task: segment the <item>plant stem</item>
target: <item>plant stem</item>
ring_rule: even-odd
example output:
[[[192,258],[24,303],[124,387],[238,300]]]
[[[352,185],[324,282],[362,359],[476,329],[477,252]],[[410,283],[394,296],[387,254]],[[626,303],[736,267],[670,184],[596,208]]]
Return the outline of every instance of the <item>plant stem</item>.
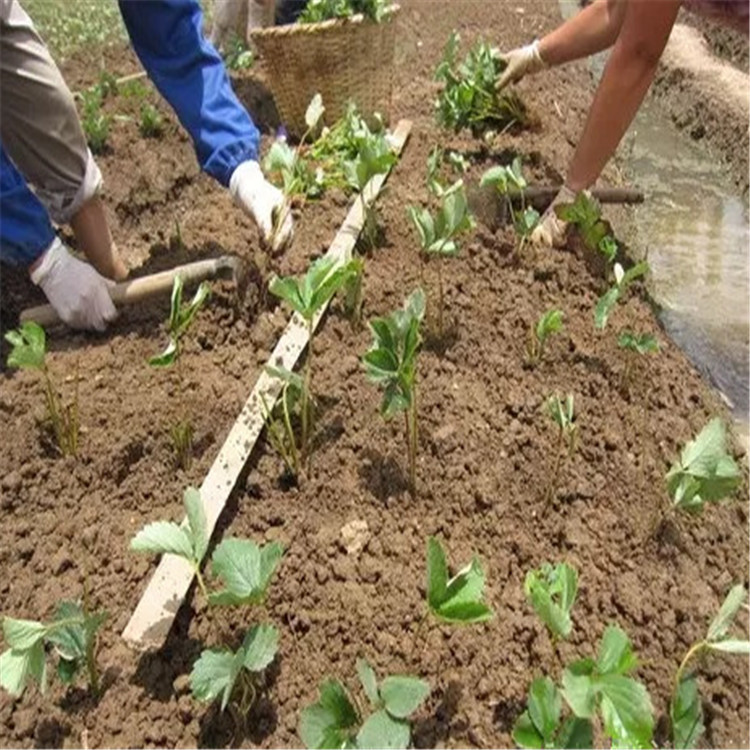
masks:
[[[442,272],[442,266],[441,259],[438,258],[437,270],[438,284],[438,334],[441,341],[443,337],[443,317],[444,295]]]
[[[301,413],[302,429],[301,450],[303,462],[307,461],[309,469],[309,461],[308,442],[311,429],[311,414],[309,413],[310,395],[313,353],[313,315],[311,315],[307,322],[308,326],[308,348],[301,401]]]
[[[691,658],[706,648],[706,641],[699,641],[690,648],[683,659],[676,673],[673,688],[673,699],[676,695],[677,691],[682,680],[682,675]]]
[[[282,409],[284,417],[284,423],[289,442],[289,452],[291,456],[291,460],[292,466],[290,467],[295,477],[299,475],[299,460],[294,432],[292,427],[287,398],[287,390],[288,386],[285,385],[282,394]]]
[[[412,395],[410,405],[406,413],[406,422],[408,446],[409,468],[409,485],[412,498],[416,498],[416,457],[418,444],[417,423],[417,389],[415,383],[412,388]]]
[[[204,598],[208,603],[208,592],[202,574],[200,570],[200,561],[197,561],[194,565],[194,570],[198,586]]]
[[[89,631],[86,625],[90,612],[90,603],[89,598],[87,569],[84,564],[83,577],[83,603],[84,621],[83,625],[87,636],[86,641],[86,667],[91,691],[96,699],[99,695],[99,679],[96,661],[96,647],[97,637],[95,632]]]
[[[564,433],[561,427],[558,434],[558,441],[556,447],[556,456],[550,487],[548,491],[548,503],[552,503],[558,484],[558,478],[562,456],[562,448]]]
[[[52,423],[53,431],[58,449],[65,456],[65,447],[60,414],[56,394],[46,362],[42,370],[45,382],[45,397],[48,415]]]

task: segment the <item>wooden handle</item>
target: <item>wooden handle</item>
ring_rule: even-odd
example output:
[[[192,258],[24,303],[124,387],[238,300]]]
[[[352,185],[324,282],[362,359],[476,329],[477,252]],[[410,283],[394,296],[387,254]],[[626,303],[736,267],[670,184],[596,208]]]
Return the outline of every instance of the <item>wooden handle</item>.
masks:
[[[638,204],[644,202],[644,193],[638,189],[626,187],[602,187],[591,190],[592,196],[602,203]],[[524,199],[538,207],[546,207],[554,198],[563,186],[557,185],[531,185],[523,193]],[[515,202],[521,200],[521,193],[512,193],[510,198]]]
[[[228,255],[222,257],[193,262],[172,269],[147,276],[118,283],[111,287],[110,295],[115,305],[120,306],[131,304],[171,291],[175,278],[180,275],[185,285],[198,282],[214,276],[224,269],[235,269],[237,260]],[[20,315],[20,322],[33,321],[42,326],[50,326],[61,322],[57,313],[51,305],[47,304],[23,310]]]

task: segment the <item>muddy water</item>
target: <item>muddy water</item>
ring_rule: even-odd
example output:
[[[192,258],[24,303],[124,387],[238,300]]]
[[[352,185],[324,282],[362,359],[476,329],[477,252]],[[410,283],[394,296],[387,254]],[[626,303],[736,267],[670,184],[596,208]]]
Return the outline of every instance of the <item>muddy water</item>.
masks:
[[[695,365],[725,396],[747,441],[750,398],[748,383],[750,376],[750,309],[748,205],[709,153],[697,143],[678,130],[656,102],[647,100],[632,126],[620,151],[628,179],[646,192],[646,202],[634,210],[634,221],[623,233],[624,240],[647,253],[652,272],[651,291],[661,308],[660,317],[667,331]],[[559,0],[562,16],[568,18],[578,10],[576,0]],[[599,79],[606,60],[606,55],[596,55],[591,62],[592,73]]]

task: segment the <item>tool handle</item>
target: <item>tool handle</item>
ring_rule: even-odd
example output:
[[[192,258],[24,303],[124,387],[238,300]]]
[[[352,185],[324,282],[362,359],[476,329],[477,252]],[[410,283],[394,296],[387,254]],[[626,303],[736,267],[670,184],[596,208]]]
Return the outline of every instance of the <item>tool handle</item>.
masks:
[[[198,261],[154,274],[114,284],[110,289],[110,295],[114,304],[120,306],[131,304],[159,295],[171,289],[177,276],[181,276],[185,285],[202,281],[217,274],[220,270],[232,267],[233,260],[226,256]],[[51,305],[46,304],[23,310],[20,315],[20,323],[31,320],[42,326],[50,326],[61,322],[57,313]]]
[[[644,193],[638,189],[626,187],[602,187],[591,190],[592,196],[602,203],[638,204],[644,202]],[[563,186],[557,185],[531,185],[522,193],[525,201],[539,207],[546,208]],[[514,192],[510,194],[512,202],[521,202],[521,192]]]

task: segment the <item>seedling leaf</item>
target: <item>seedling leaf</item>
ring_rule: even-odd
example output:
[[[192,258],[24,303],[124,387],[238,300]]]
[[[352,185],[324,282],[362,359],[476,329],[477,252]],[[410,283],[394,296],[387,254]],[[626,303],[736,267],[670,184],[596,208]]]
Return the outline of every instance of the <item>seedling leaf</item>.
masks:
[[[597,669],[600,674],[615,674],[624,675],[637,667],[637,659],[634,653],[628,636],[622,629],[611,624],[606,628],[601,640],[597,662]]]
[[[565,699],[577,717],[589,719],[593,717],[596,709],[596,695],[591,674],[593,663],[588,660],[582,660],[573,664],[564,670],[562,681],[563,688],[562,693]]]
[[[228,649],[208,649],[203,651],[193,667],[190,678],[192,693],[196,700],[203,702],[210,702],[222,695],[221,706],[222,712],[229,701],[237,676],[242,665],[242,659]]]
[[[515,743],[521,747],[530,749],[539,750],[545,747],[543,736],[537,730],[532,720],[528,711],[524,711],[515,722],[512,733],[512,738]]]
[[[420,707],[430,692],[430,687],[428,683],[417,678],[406,676],[389,676],[384,679],[380,688],[380,694],[386,710],[391,716],[397,719],[406,719]]]
[[[552,632],[554,636],[567,638],[572,628],[570,613],[577,594],[577,572],[564,562],[553,567],[547,563],[538,570],[533,570],[528,573],[525,580],[524,589],[526,594],[537,614]]]
[[[569,717],[563,724],[558,736],[557,746],[561,748],[571,749],[583,749],[594,747],[593,734],[593,726],[589,720],[576,717]]]
[[[750,641],[728,639],[707,644],[711,649],[729,653],[742,654],[750,654]]]
[[[313,97],[306,111],[305,120],[308,130],[311,131],[315,130],[320,122],[326,108],[323,105],[321,93],[316,93]]]
[[[46,336],[43,328],[33,321],[26,321],[16,330],[9,331],[5,334],[5,338],[12,347],[7,359],[7,366],[13,368],[43,370],[46,350]]]
[[[370,664],[366,659],[358,659],[356,665],[358,675],[363,688],[370,702],[373,706],[377,706],[380,702],[380,696],[378,691],[376,674]]]
[[[678,750],[696,747],[698,739],[705,729],[703,722],[703,711],[695,677],[691,676],[680,682],[670,707],[670,716],[672,727],[673,746]]]
[[[2,625],[4,639],[6,643],[11,649],[19,651],[30,649],[36,644],[42,641],[47,632],[47,627],[41,622],[4,617]]]
[[[262,624],[253,626],[246,635],[242,645],[242,649],[244,653],[243,666],[251,672],[258,672],[266,668],[273,660],[278,650],[279,632],[273,625]]]
[[[27,650],[8,649],[0,655],[0,685],[11,695],[16,697],[21,696],[30,678],[40,686],[40,691],[44,694],[46,687],[46,665],[44,647],[42,641],[38,641]]]
[[[597,688],[602,693],[601,708],[605,731],[612,739],[614,748],[651,748],[651,739],[653,732],[653,710],[649,696],[644,686],[636,681],[620,674],[604,674],[597,679]]]
[[[708,630],[706,640],[710,642],[714,642],[725,638],[739,610],[747,597],[747,592],[743,584],[737,584],[729,591],[716,616],[711,623]]]
[[[349,744],[350,734],[346,731],[357,725],[359,718],[357,712],[342,684],[335,680],[328,680],[321,685],[319,690],[320,696],[318,702],[302,710],[300,720],[300,736],[305,746],[311,750],[318,748],[339,748]]]
[[[404,750],[408,747],[410,740],[410,728],[407,722],[392,718],[384,709],[374,713],[365,721],[357,735],[357,747],[363,750]]]
[[[555,732],[560,721],[562,706],[561,696],[555,685],[550,679],[545,677],[534,680],[530,686],[529,693],[528,713],[536,730],[544,740],[545,746],[552,744]]]
[[[193,487],[188,487],[184,493],[184,503],[186,510],[188,522],[188,526],[192,544],[193,552],[193,560],[199,562],[202,560],[207,550],[209,540],[207,528],[207,523],[203,506],[199,490]]]
[[[159,521],[149,524],[139,531],[131,541],[130,550],[155,554],[174,554],[184,558],[189,561],[193,561],[193,545],[188,531],[174,522]]]

